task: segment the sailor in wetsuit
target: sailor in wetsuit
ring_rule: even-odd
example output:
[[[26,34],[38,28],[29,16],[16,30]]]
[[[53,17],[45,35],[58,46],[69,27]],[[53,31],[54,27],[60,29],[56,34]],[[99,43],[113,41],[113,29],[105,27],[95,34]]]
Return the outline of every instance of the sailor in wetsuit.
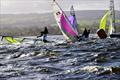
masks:
[[[40,36],[37,36],[37,38],[40,37],[42,37],[42,41],[45,42],[47,42],[47,38],[48,30],[46,26],[44,30],[45,31],[42,31]]]
[[[86,27],[82,35],[83,38],[88,38],[89,36],[90,30],[87,30]]]
[[[83,36],[78,36],[77,39],[78,37],[78,41],[83,40],[85,40],[85,38],[89,38],[90,30],[87,30],[86,27],[82,35]]]

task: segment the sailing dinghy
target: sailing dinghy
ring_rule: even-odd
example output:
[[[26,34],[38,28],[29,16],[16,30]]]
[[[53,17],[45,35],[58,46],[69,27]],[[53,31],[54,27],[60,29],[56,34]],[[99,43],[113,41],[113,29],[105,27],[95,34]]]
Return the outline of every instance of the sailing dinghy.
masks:
[[[115,23],[115,15],[114,4],[114,0],[110,0],[110,10],[108,11],[107,12],[103,17],[100,22],[100,27],[98,31],[97,32],[98,36],[102,39],[106,38],[107,36],[108,35],[108,37],[115,38],[120,38],[120,33],[115,33],[116,28]],[[108,34],[107,33],[106,35],[105,29],[106,31],[106,26],[108,20],[109,22]]]
[[[78,40],[78,35],[79,37],[78,32],[78,31],[74,29],[68,18],[64,12],[55,0],[53,2],[53,4],[54,16],[57,23],[63,35],[66,40],[66,41],[71,42],[72,41],[73,42]]]
[[[112,12],[108,11],[107,12],[102,18],[100,22],[100,26],[98,31],[97,32],[98,36],[102,39],[103,39],[107,37],[106,31],[105,33],[106,28],[107,20],[110,15],[110,13]],[[111,26],[110,28],[112,28]],[[110,30],[109,29],[109,31],[110,31]]]

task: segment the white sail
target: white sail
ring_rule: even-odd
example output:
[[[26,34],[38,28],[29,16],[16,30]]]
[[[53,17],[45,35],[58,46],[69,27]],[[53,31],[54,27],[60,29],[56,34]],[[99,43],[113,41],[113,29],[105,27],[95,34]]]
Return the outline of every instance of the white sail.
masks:
[[[111,35],[115,30],[113,26],[112,19],[111,17],[110,19],[110,23],[108,31],[108,35]]]

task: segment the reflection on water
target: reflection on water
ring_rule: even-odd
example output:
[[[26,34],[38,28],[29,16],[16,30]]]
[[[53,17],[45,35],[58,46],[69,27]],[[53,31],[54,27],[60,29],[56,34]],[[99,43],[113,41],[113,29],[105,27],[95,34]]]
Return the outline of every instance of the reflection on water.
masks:
[[[33,42],[29,40],[22,43],[23,44],[17,45],[12,45],[5,43],[1,43],[0,48],[0,80],[48,80],[119,80],[120,78],[120,39],[109,39],[111,38],[103,39],[99,39],[91,38],[87,40],[74,43],[75,44],[67,45],[62,36],[49,36],[50,43],[44,43],[40,41],[37,41],[34,45]]]

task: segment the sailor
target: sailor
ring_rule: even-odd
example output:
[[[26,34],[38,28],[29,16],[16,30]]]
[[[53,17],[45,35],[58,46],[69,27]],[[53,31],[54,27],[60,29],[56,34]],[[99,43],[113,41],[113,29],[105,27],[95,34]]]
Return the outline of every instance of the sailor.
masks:
[[[86,27],[82,35],[83,38],[89,38],[90,30],[87,30]]]
[[[42,31],[40,36],[37,36],[37,38],[40,37],[42,37],[42,41],[45,42],[47,42],[47,38],[48,30],[46,26],[44,29],[44,31]]]

